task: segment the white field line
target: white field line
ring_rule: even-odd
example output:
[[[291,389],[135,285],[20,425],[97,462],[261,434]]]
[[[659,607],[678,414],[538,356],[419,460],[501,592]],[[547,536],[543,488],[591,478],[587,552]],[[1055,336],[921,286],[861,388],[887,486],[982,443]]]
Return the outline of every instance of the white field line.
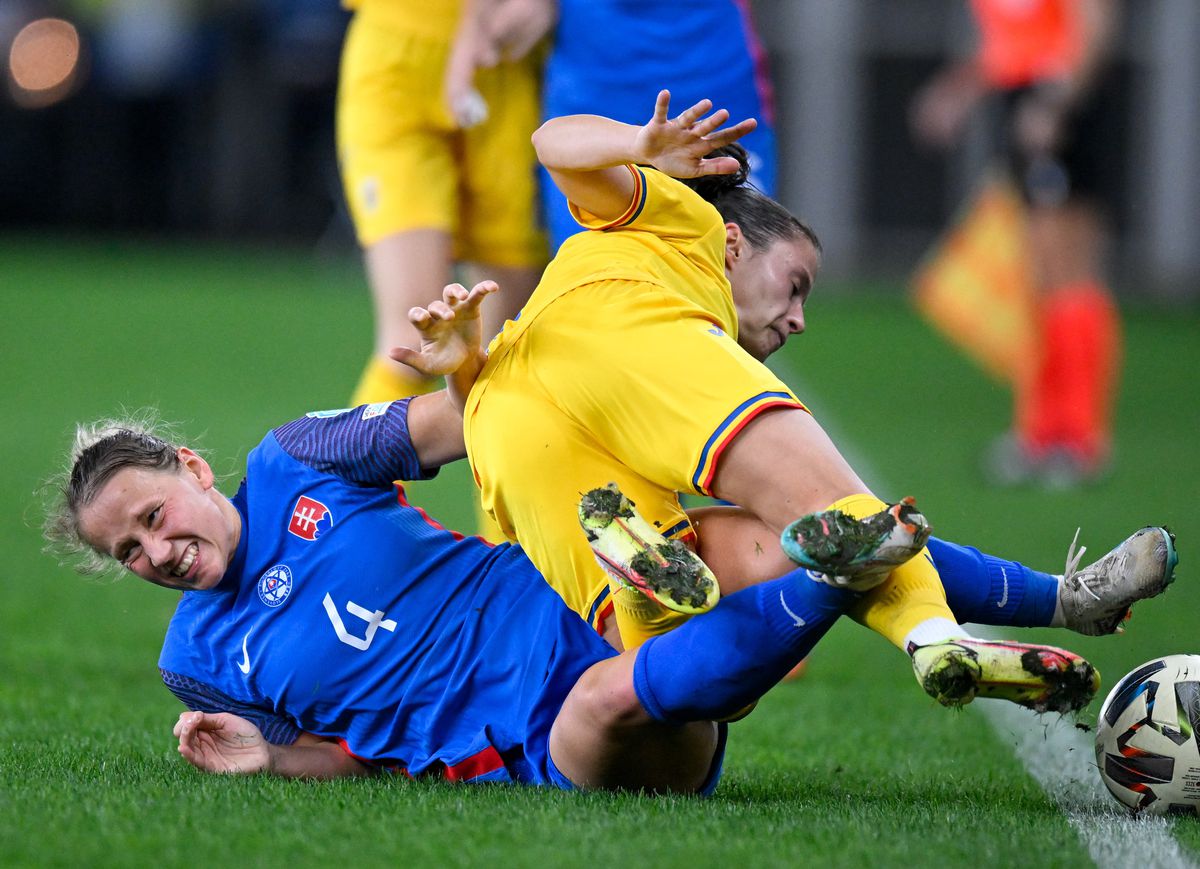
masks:
[[[1017,758],[1063,813],[1099,869],[1125,869],[1136,866],[1146,869],[1196,869],[1200,864],[1174,840],[1171,821],[1161,818],[1129,816],[1107,791],[1096,772],[1093,736],[1076,729],[1068,719],[1035,713],[1008,703],[985,700],[970,704],[970,708],[985,716],[1000,738],[1010,743]],[[888,491],[886,478],[859,453],[853,442],[826,413],[820,412],[819,421],[861,477],[873,487]],[[797,395],[817,396],[786,362],[772,365],[786,383],[801,391]],[[972,625],[968,628],[981,637],[996,636],[996,629]]]
[[[1181,869],[1199,864],[1178,845],[1172,834],[1172,822],[1166,818],[1130,816],[1108,793],[1097,774],[1092,736],[1079,730],[1067,718],[1038,714],[1011,704],[983,699],[969,706],[983,714],[1002,740],[1008,742],[1029,773],[1058,806],[1087,849],[1092,861],[1101,869],[1125,869],[1136,866],[1146,869]]]

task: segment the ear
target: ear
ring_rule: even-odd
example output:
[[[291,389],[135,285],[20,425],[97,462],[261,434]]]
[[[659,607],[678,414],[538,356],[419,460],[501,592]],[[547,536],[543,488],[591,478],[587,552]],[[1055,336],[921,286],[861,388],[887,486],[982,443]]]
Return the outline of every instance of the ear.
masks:
[[[745,255],[749,245],[738,224],[731,222],[725,223],[726,237],[724,264],[727,275],[732,271],[735,262]]]
[[[211,489],[214,483],[215,475],[207,461],[189,448],[181,447],[177,451],[177,456],[184,472],[189,473],[197,479],[204,490]]]

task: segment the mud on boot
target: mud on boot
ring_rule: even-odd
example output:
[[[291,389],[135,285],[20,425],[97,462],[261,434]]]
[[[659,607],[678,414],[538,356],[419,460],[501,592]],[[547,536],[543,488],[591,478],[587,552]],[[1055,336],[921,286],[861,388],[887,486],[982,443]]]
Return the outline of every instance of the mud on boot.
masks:
[[[720,591],[715,577],[704,562],[682,542],[665,538],[638,514],[632,502],[622,494],[613,482],[606,486],[589,491],[582,496],[579,506],[579,519],[596,559],[603,569],[621,585],[637,590],[666,608],[680,613],[695,614],[710,610],[719,601]]]
[[[1099,674],[1089,662],[1074,653],[1054,647],[1012,642],[960,638],[940,643],[909,647],[915,675],[925,691],[942,705],[954,707],[966,705],[977,697],[1007,700],[1038,712],[1067,713],[1077,711],[1089,703],[1099,688]]]
[[[891,571],[918,554],[927,542],[931,532],[929,523],[916,507],[913,498],[907,497],[885,509],[860,520],[840,510],[834,509],[806,515],[789,524],[781,536],[781,545],[786,555],[798,565],[821,575],[821,579],[831,585],[863,592],[882,582]]]

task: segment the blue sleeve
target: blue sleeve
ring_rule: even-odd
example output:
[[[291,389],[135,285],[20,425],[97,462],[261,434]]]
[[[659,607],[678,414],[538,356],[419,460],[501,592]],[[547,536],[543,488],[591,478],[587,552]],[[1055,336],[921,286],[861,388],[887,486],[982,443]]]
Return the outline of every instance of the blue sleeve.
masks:
[[[297,740],[303,731],[291,720],[268,709],[237,701],[210,685],[170,671],[159,668],[166,687],[190,710],[211,713],[225,712],[237,715],[248,720],[258,728],[268,742],[278,745],[291,745]]]
[[[318,411],[274,429],[272,433],[283,450],[293,458],[320,472],[334,475],[354,484],[372,486],[389,486],[396,480],[416,480],[429,479],[436,475],[436,469],[427,473],[421,468],[408,431],[407,421],[410,399],[334,411]]]

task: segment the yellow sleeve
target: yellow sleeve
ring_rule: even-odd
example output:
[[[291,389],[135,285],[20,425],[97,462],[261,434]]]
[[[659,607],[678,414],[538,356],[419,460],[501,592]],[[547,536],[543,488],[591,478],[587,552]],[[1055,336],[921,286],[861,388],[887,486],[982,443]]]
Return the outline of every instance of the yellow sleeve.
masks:
[[[577,222],[586,229],[601,231],[628,229],[644,231],[663,238],[685,240],[698,238],[711,232],[714,224],[721,224],[720,215],[713,206],[681,182],[653,168],[630,165],[625,166],[634,177],[634,191],[627,209],[616,219],[602,220],[573,203],[569,203],[570,211]]]

